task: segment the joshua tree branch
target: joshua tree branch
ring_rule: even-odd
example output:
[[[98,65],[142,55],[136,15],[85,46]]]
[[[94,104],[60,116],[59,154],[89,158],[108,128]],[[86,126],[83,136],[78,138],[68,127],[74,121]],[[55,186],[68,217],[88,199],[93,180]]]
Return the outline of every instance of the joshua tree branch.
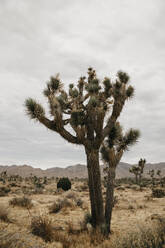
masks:
[[[38,119],[44,126],[45,126],[49,129],[54,131],[58,133],[66,140],[71,143],[76,144],[82,144],[82,142],[76,137],[71,134],[62,126],[60,128],[56,126],[56,122],[52,121],[47,118],[43,116]]]
[[[116,100],[115,99],[114,103],[111,117],[109,118],[106,126],[104,127],[103,132],[103,141],[105,137],[109,134],[115,123],[118,117],[119,117],[125,102],[125,100],[122,101]]]

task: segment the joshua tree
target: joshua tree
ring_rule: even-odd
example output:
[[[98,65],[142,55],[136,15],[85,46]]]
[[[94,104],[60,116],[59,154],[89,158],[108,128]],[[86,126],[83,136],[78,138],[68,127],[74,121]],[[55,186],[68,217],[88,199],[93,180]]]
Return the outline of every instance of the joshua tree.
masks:
[[[128,85],[129,77],[126,73],[119,71],[117,74],[116,80],[112,82],[110,78],[105,78],[102,82],[97,78],[95,70],[89,67],[87,80],[85,77],[80,77],[76,87],[70,83],[68,92],[64,91],[62,83],[58,75],[55,77],[51,77],[43,93],[48,100],[50,111],[52,118],[48,119],[46,116],[44,108],[34,100],[30,98],[25,101],[26,111],[30,118],[37,120],[51,130],[58,133],[67,141],[71,143],[84,146],[87,158],[88,177],[89,185],[89,190],[91,206],[92,221],[94,227],[99,226],[104,223],[104,215],[103,200],[101,188],[101,179],[99,161],[99,149],[106,136],[108,135],[115,124],[122,110],[126,100],[132,97],[135,89],[130,85]],[[71,133],[68,127],[72,129]],[[105,125],[105,117],[107,121]]]
[[[138,163],[139,169],[139,185],[141,185],[142,173],[143,175],[145,164],[146,164],[146,160],[141,158]]]
[[[108,232],[110,232],[111,228],[110,229],[111,222],[114,194],[114,183],[116,171],[117,166],[120,161],[122,156],[125,151],[127,151],[130,146],[135,144],[136,143],[138,139],[140,134],[138,130],[136,130],[130,129],[127,133],[123,134],[122,128],[119,123],[120,122],[116,122],[116,123],[113,127],[109,133],[108,137],[105,140],[101,148],[101,152],[102,158],[106,166],[105,170],[107,174],[106,181],[106,192],[105,213],[105,220],[107,231]]]
[[[134,174],[135,176],[135,181],[137,185],[138,183],[138,179],[139,171],[139,167],[137,166],[132,166],[129,170],[129,172]]]
[[[155,184],[155,170],[153,169],[151,170],[149,170],[148,174],[150,175],[152,183],[152,188],[154,188]]]
[[[137,166],[131,166],[133,167],[129,169],[129,172],[134,174],[135,176],[135,178],[136,184],[141,185],[141,183],[142,175],[144,171],[144,167],[146,163],[146,160],[141,158],[139,161]]]
[[[159,169],[158,168],[156,175],[157,173],[157,175],[159,178],[160,183],[161,187],[164,187],[164,182],[165,178],[162,178],[162,171]]]

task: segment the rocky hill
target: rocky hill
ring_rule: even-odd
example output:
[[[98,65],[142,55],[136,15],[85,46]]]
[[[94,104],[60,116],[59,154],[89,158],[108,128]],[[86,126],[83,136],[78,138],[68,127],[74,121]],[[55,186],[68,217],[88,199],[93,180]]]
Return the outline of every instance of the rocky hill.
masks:
[[[26,177],[31,175],[35,175],[41,177],[45,176],[50,177],[54,176],[56,177],[60,177],[64,176],[72,178],[76,177],[81,178],[86,178],[87,176],[87,168],[86,166],[81,164],[76,164],[78,165],[69,166],[65,168],[55,167],[44,170],[43,170],[39,168],[33,168],[32,166],[28,165],[18,165],[20,166],[14,165],[9,166],[1,165],[0,168],[0,173],[3,171],[8,171],[6,172],[10,175],[15,174],[21,175],[19,176]],[[132,165],[130,164],[121,162],[118,166],[117,171],[117,178],[127,177],[131,177],[132,175],[133,174],[129,173],[129,169]],[[161,162],[163,163],[158,163],[152,164],[150,163],[146,164],[146,167],[144,173],[146,177],[148,172],[148,171],[152,169],[161,169],[163,175],[165,176],[165,162]]]

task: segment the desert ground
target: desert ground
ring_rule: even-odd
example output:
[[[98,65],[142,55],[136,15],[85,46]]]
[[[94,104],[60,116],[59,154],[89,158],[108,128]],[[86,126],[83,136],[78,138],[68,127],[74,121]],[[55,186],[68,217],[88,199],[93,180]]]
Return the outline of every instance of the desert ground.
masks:
[[[105,238],[101,233],[93,230],[91,225],[84,220],[90,211],[90,205],[88,188],[86,180],[72,180],[72,188],[67,191],[57,189],[57,184],[56,180],[47,183],[42,190],[36,191],[31,182],[25,182],[24,180],[21,182],[10,183],[12,182],[0,183],[0,190],[5,187],[11,190],[0,197],[0,248],[10,248],[14,247],[23,248],[56,248],[68,247],[72,248],[89,247],[111,248],[124,247],[141,247],[139,246],[126,246],[123,240],[134,236],[135,239],[141,239],[142,235],[146,232],[146,237],[148,231],[154,233],[155,238],[157,238],[157,231],[162,223],[164,223],[165,215],[165,197],[157,198],[152,197],[152,192],[150,187],[143,187],[141,190],[137,185],[131,184],[121,184],[116,186],[115,191],[115,197],[112,220],[112,232],[110,236]],[[32,223],[38,216],[48,224],[48,237],[50,232],[50,240],[39,236],[32,233]],[[12,203],[13,198],[28,198],[30,203],[29,205],[22,206]],[[163,247],[163,243],[162,246],[143,246],[146,247]],[[105,198],[105,189],[103,186],[103,194]],[[164,234],[165,232],[165,224],[164,226]],[[59,208],[59,203],[61,204]]]

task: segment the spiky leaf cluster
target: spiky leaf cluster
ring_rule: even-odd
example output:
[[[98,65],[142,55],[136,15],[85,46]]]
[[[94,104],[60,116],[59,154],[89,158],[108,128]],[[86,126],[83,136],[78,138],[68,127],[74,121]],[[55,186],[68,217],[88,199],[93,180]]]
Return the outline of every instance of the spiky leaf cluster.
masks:
[[[119,145],[119,151],[120,149],[124,150],[128,150],[130,146],[131,146],[137,143],[138,137],[139,139],[140,134],[139,130],[130,129],[122,138]]]
[[[121,99],[123,101],[124,101],[132,97],[133,97],[134,93],[134,88],[132,86],[128,85],[129,79],[129,77],[127,73],[120,71],[118,71],[117,76],[117,78],[114,84],[113,85],[113,95],[116,100]]]
[[[104,145],[102,145],[100,150],[101,154],[101,156],[102,160],[106,163],[108,163],[110,158],[109,157],[109,151],[108,147],[107,147]]]
[[[106,76],[102,82],[98,79],[95,70],[92,68],[88,68],[88,77],[81,76],[76,84],[70,83],[68,91],[63,90],[63,85],[58,75],[50,78],[43,93],[47,97],[52,118],[51,120],[45,117],[45,112],[43,107],[32,99],[26,101],[26,112],[32,119],[36,119],[38,120],[47,127],[54,131],[58,132],[66,139],[70,142],[78,144],[94,144],[99,148],[105,138],[109,135],[108,143],[109,147],[118,146],[119,148],[119,139],[121,142],[121,135],[119,135],[119,127],[115,124],[121,112],[126,100],[132,95],[133,89],[128,84],[129,78],[126,73],[119,71],[117,74],[117,78],[114,82]],[[71,135],[64,126],[69,125],[76,132],[76,136]],[[108,118],[107,124],[104,126],[104,122],[105,118],[109,112],[109,110],[112,110]],[[126,145],[129,146],[129,136],[125,141]],[[111,117],[113,120],[113,126],[111,123]],[[88,138],[91,142],[86,142]]]
[[[30,117],[32,119],[38,119],[46,114],[45,113],[45,112],[42,106],[39,104],[33,99],[31,98],[27,98],[25,102],[26,112]]]
[[[110,97],[112,93],[111,91],[112,87],[111,80],[109,78],[105,77],[103,81],[104,89],[105,94],[106,98]]]
[[[105,163],[110,162],[112,154],[113,154],[113,157],[115,157],[117,162],[118,159],[117,159],[119,155],[120,154],[127,150],[128,150],[128,148],[136,143],[140,135],[139,131],[137,130],[130,129],[129,131],[124,134],[121,126],[119,122],[117,122],[112,128],[107,138],[104,142],[102,146],[100,151],[102,156],[102,158]]]
[[[76,127],[80,125],[81,126],[83,126],[85,123],[85,116],[83,111],[73,111],[71,115],[71,122],[75,127],[76,125]]]
[[[130,79],[128,74],[122,71],[118,71],[117,75],[121,83],[127,84],[129,80]]]
[[[60,80],[58,75],[55,77],[51,77],[49,81],[47,83],[47,87],[44,89],[43,94],[47,97],[51,95],[51,94],[55,94],[57,92],[62,88],[62,84]]]
[[[89,91],[89,94],[97,94],[101,88],[101,86],[99,84],[99,80],[96,78],[93,79],[92,78],[88,84],[87,84],[85,89],[86,89],[88,93]]]

